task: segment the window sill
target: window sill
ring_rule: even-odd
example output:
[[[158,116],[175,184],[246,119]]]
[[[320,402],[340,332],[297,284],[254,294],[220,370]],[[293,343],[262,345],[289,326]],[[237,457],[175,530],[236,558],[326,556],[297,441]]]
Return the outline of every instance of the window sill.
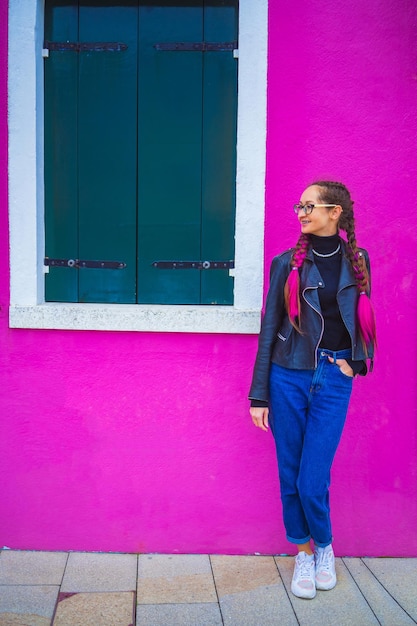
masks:
[[[129,305],[47,303],[34,306],[10,306],[9,315],[10,328],[53,329],[76,330],[114,331],[169,332],[250,334],[258,334],[260,327],[260,310],[241,310],[228,306],[156,305]]]

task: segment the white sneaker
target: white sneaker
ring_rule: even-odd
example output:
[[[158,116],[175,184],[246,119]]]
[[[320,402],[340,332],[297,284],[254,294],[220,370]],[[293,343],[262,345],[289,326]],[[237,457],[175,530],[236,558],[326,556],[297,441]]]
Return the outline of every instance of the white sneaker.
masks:
[[[337,580],[335,568],[335,559],[333,550],[331,545],[324,548],[315,547],[315,568],[316,566],[315,580],[316,588],[320,590],[329,590],[335,587]]]
[[[315,578],[315,568],[314,555],[309,555],[303,551],[298,553],[295,559],[295,566],[291,586],[291,590],[294,595],[301,598],[311,599],[315,597],[316,593]]]

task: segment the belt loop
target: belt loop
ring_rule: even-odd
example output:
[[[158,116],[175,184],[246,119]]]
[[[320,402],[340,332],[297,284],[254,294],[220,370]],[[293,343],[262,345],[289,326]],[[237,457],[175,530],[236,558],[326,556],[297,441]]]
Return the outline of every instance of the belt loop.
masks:
[[[335,351],[333,351],[333,356],[334,362],[336,365],[337,356],[337,352]]]

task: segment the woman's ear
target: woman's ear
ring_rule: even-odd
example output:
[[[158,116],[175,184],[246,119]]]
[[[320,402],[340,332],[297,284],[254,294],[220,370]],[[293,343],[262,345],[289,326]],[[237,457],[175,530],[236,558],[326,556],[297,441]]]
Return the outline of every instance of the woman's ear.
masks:
[[[331,211],[331,216],[335,219],[339,219],[341,215],[343,212],[341,205],[336,205]]]

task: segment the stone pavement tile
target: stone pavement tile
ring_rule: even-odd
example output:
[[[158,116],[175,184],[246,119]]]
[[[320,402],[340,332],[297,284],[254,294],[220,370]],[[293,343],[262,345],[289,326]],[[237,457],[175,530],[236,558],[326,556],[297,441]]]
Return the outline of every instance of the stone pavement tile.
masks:
[[[239,624],[239,626],[271,626],[281,624],[288,626],[297,625],[297,620],[282,581],[279,574],[273,557],[263,556],[212,556],[211,561],[224,624]]]
[[[50,619],[31,614],[19,615],[8,613],[0,614],[0,626],[50,626]]]
[[[16,585],[4,586],[0,586],[0,626],[49,626],[54,613],[55,606],[59,591],[59,586],[34,586]]]
[[[223,626],[223,622],[218,604],[212,603],[197,603],[195,604],[171,604],[149,605],[138,605],[136,617],[136,626],[218,626]]]
[[[417,621],[417,558],[364,558],[363,562],[372,572],[388,592],[415,621]]]
[[[59,585],[61,584],[64,571],[68,556],[68,554],[63,552],[12,551],[6,550],[1,552],[0,561],[0,585]]]
[[[316,597],[311,600],[297,598],[291,593],[290,588],[294,565],[294,557],[275,557],[278,566],[300,626],[321,626],[325,625],[350,626],[354,625],[367,626],[375,626],[379,623],[345,566],[340,558],[336,558],[336,570],[338,578],[337,586],[333,590],[327,591],[317,591]]]
[[[94,593],[61,594],[59,600],[53,624],[53,626],[133,626],[134,620],[134,592]]]
[[[138,604],[161,604],[217,602],[217,598],[208,555],[163,555],[139,555],[137,592]]]
[[[136,587],[137,555],[129,554],[85,553],[70,553],[61,588],[61,592],[101,592],[134,591]]]
[[[415,623],[391,596],[361,559],[357,558],[344,558],[343,561],[350,573],[354,578],[356,583],[372,609],[380,623],[385,626],[408,626]],[[415,595],[416,581],[415,579],[413,592]]]

